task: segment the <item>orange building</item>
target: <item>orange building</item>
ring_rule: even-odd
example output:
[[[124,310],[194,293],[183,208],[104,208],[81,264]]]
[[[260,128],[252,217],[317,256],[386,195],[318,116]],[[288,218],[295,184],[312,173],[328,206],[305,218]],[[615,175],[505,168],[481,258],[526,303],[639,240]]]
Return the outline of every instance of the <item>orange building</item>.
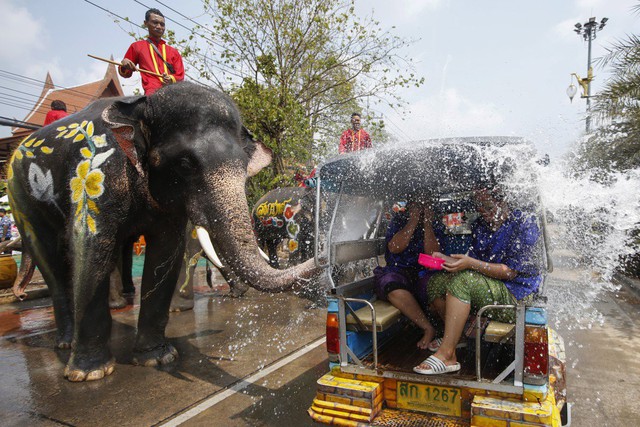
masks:
[[[89,104],[97,99],[106,97],[123,96],[123,91],[119,81],[117,71],[114,65],[109,64],[102,80],[68,88],[56,88],[48,72],[41,94],[31,110],[22,121],[37,125],[43,125],[47,113],[53,100],[61,100],[66,104],[68,113],[72,114],[84,108]],[[12,127],[11,136],[0,139],[0,164],[4,165],[17,145],[34,130]],[[0,178],[5,179],[4,167],[0,167]]]

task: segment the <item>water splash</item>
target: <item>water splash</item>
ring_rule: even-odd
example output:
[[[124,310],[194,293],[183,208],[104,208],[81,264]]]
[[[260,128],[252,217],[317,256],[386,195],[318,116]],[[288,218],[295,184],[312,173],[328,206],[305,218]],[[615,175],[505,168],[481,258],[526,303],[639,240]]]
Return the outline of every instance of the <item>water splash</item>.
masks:
[[[452,189],[470,189],[475,181],[500,182],[511,195],[513,205],[526,208],[527,201],[540,197],[548,222],[551,253],[556,269],[551,278],[553,285],[547,287],[550,309],[553,317],[582,328],[589,328],[603,323],[605,317],[593,306],[603,292],[616,290],[617,286],[611,282],[624,257],[639,252],[638,242],[633,242],[633,231],[640,228],[640,199],[636,196],[640,185],[640,170],[609,174],[604,180],[601,173],[577,177],[572,175],[566,161],[546,162],[532,149],[532,145],[516,138],[478,138],[490,144],[473,142],[468,138],[413,142],[402,145],[389,146],[345,158],[345,166],[332,169],[337,181],[346,178],[347,185],[363,187],[353,190],[357,197],[382,194],[392,189],[408,194],[420,189],[420,182]],[[343,218],[334,229],[334,241],[349,240],[363,234],[363,228],[358,226],[366,216],[358,207],[369,208],[354,198],[346,211],[351,217]],[[323,182],[329,187],[337,183]]]

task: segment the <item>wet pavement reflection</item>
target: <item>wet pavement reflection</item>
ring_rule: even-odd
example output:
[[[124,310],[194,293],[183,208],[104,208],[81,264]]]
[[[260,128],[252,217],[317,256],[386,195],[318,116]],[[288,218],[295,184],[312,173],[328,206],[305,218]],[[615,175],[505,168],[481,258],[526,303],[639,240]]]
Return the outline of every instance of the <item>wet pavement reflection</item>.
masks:
[[[120,310],[112,310],[113,324],[110,347],[117,363],[116,371],[104,380],[85,383],[70,383],[61,376],[70,350],[54,350],[55,328],[52,310],[46,299],[0,306],[0,374],[2,378],[0,389],[0,414],[3,425],[152,425],[160,423],[198,402],[319,338],[324,334],[324,309],[292,294],[268,294],[250,290],[241,298],[227,297],[228,287],[220,283],[213,288],[197,286],[194,310],[171,314],[166,334],[181,355],[176,363],[157,369],[130,365],[138,308],[137,302]],[[265,386],[251,385],[248,394],[265,391]],[[327,355],[323,349],[319,354],[323,359]]]

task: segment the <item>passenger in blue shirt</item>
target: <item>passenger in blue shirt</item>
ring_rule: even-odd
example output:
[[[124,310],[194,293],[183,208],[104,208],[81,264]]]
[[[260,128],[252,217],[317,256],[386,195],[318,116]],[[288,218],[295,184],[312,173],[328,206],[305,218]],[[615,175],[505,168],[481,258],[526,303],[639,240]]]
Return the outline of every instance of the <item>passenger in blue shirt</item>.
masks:
[[[427,348],[436,352],[413,370],[422,374],[438,374],[457,371],[461,368],[456,359],[455,349],[460,339],[469,314],[486,305],[495,304],[514,304],[538,290],[542,279],[539,267],[536,262],[535,250],[540,233],[535,217],[510,208],[501,190],[497,188],[493,190],[480,190],[473,194],[480,217],[473,225],[471,247],[466,255],[459,254],[451,255],[443,266],[446,272],[434,275],[428,283],[430,307],[444,319],[445,328],[444,336],[431,342]],[[513,322],[514,313],[510,310],[497,310],[489,316],[502,321]]]
[[[433,211],[428,203],[416,199],[407,202],[406,211],[397,213],[392,219],[387,230],[386,237],[387,246],[385,251],[386,267],[376,267],[375,271],[377,296],[383,300],[387,300],[398,309],[417,326],[424,331],[423,337],[417,343],[418,348],[425,349],[435,337],[435,329],[428,320],[420,303],[427,304],[426,285],[429,277],[424,270],[418,263],[418,257],[420,253],[430,254],[441,250],[433,229],[434,215]]]

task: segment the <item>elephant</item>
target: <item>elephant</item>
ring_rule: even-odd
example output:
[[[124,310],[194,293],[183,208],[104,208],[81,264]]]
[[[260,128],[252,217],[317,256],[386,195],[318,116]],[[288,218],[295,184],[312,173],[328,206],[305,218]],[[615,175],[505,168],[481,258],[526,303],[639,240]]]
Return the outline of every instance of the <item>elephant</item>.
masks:
[[[290,239],[287,246],[290,256],[289,265],[308,260],[313,254],[314,228],[314,217],[316,189],[308,187],[282,187],[268,192],[257,201],[252,211],[252,218],[254,222],[254,229],[259,245],[266,248],[270,264],[275,268],[279,268],[279,258],[277,252],[277,246],[285,239]]]
[[[108,303],[109,279],[124,244],[141,234],[147,239],[145,266],[142,279],[137,333],[133,349],[132,363],[147,366],[172,363],[177,357],[177,351],[165,336],[171,298],[177,281],[185,246],[185,232],[188,219],[194,225],[203,248],[217,247],[221,261],[240,279],[260,291],[277,292],[303,286],[319,273],[312,260],[285,270],[274,269],[261,257],[251,225],[245,190],[246,181],[271,162],[272,152],[262,142],[256,141],[242,124],[238,110],[231,98],[219,91],[189,82],[182,82],[164,87],[151,95],[100,99],[78,112],[40,129],[23,140],[12,154],[7,171],[9,200],[23,243],[41,272],[50,290],[57,329],[56,342],[59,348],[72,348],[63,376],[71,381],[98,380],[112,373],[116,365],[109,348],[111,318]]]

